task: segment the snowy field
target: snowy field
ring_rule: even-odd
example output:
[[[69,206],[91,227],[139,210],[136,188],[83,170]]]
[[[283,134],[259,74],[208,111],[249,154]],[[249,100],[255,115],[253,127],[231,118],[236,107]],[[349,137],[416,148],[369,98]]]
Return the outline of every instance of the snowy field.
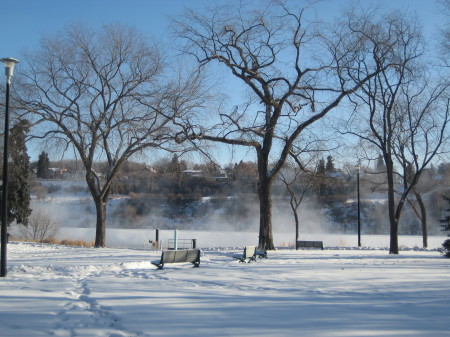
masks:
[[[0,336],[84,336],[88,337],[161,336],[362,336],[450,336],[449,322],[450,318],[450,259],[444,258],[436,249],[444,237],[431,239],[430,250],[422,250],[414,247],[420,246],[420,237],[401,237],[400,241],[404,248],[399,255],[389,255],[387,250],[370,248],[369,237],[363,237],[364,249],[349,249],[355,236],[336,238],[324,237],[325,250],[296,250],[283,248],[268,253],[269,257],[250,264],[239,263],[232,255],[242,251],[236,248],[212,248],[216,242],[201,237],[200,233],[179,233],[183,236],[196,235],[203,249],[200,268],[194,268],[186,264],[168,265],[160,271],[149,262],[159,258],[160,252],[150,250],[148,246],[139,248],[84,248],[11,242],[8,246],[8,276],[0,280]],[[122,233],[122,241],[110,237],[113,246],[120,246],[130,239]],[[372,242],[375,246],[387,245],[388,237],[380,237],[380,243]],[[154,234],[146,231],[144,241]],[[233,243],[237,248],[242,242]]]

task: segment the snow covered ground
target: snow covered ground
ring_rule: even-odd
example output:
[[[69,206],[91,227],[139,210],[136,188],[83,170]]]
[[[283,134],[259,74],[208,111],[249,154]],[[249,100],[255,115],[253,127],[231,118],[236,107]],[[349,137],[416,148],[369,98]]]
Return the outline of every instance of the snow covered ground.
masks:
[[[202,242],[201,268],[193,268],[188,264],[168,265],[162,270],[158,270],[149,262],[159,258],[161,252],[149,250],[149,246],[138,248],[109,248],[101,249],[12,242],[8,246],[8,276],[0,280],[0,335],[5,337],[22,336],[106,336],[110,337],[131,336],[301,336],[449,336],[450,302],[450,259],[444,258],[436,249],[422,250],[415,248],[421,238],[401,237],[400,241],[405,249],[398,256],[390,255],[386,249],[347,249],[343,246],[354,237],[338,239],[326,237],[324,241],[327,250],[296,250],[282,248],[269,252],[269,258],[248,264],[239,263],[232,255],[242,250],[234,248],[213,248],[215,241]],[[129,238],[125,235],[111,246],[120,246]],[[385,236],[377,245],[388,245]],[[232,235],[227,240],[237,247],[241,242],[231,242]],[[367,237],[364,246],[373,248]],[[200,233],[183,233],[194,235],[203,240]],[[143,240],[154,234],[146,232]]]

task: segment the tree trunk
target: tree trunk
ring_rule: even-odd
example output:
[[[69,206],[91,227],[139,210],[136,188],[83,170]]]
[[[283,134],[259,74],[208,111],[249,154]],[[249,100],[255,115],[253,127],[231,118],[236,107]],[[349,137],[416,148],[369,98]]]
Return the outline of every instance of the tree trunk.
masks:
[[[395,201],[394,183],[393,172],[393,167],[392,163],[386,163],[387,174],[388,194],[388,207],[390,227],[390,247],[389,254],[399,254],[398,245],[398,219],[396,218]]]
[[[428,241],[427,224],[427,220],[426,209],[422,198],[421,197],[420,193],[416,191],[414,191],[416,198],[418,202],[421,213],[420,219],[421,221],[422,228],[423,248],[427,248],[428,246]]]
[[[297,200],[294,192],[288,184],[286,184],[286,186],[290,195],[290,206],[294,216],[295,224],[295,237],[294,244],[296,248],[297,250],[298,248],[296,242],[298,241],[299,233],[299,220],[297,212],[297,209],[300,204]]]
[[[109,198],[110,188],[110,184],[107,191],[103,191],[103,194],[100,190],[99,183],[93,173],[87,170],[86,179],[87,184],[91,194],[93,198],[96,209],[96,226],[95,247],[97,248],[106,247],[106,206]]]
[[[299,222],[298,215],[295,209],[293,210],[294,212],[295,223],[296,229],[296,234],[294,244],[296,248],[297,249],[298,249],[297,244],[296,242],[298,241],[299,233]]]
[[[96,248],[105,247],[106,243],[105,237],[106,229],[106,202],[104,202],[103,198],[95,198],[94,200],[96,208],[96,229],[95,246]]]
[[[266,177],[261,177],[261,174],[259,178],[258,189],[260,205],[260,219],[259,242],[259,249],[273,250],[274,248],[272,230],[271,214],[272,204],[271,193],[272,181]]]

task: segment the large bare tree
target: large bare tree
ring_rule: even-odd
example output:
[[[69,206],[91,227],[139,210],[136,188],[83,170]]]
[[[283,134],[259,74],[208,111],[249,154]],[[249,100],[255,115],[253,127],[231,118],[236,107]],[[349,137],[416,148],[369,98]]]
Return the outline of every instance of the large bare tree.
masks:
[[[122,165],[133,155],[150,147],[164,148],[170,144],[172,130],[171,120],[176,116],[182,117],[197,105],[197,94],[200,87],[200,76],[195,75],[169,79],[163,55],[155,44],[151,44],[134,28],[118,24],[104,26],[102,30],[95,31],[76,25],[70,26],[61,34],[43,39],[39,50],[24,57],[26,63],[18,77],[20,92],[16,92],[16,103],[34,124],[33,133],[35,137],[43,137],[65,144],[66,148],[72,147],[86,169],[86,181],[95,204],[97,217],[95,247],[105,247],[106,207],[111,190],[111,185]],[[106,173],[102,174],[94,170],[95,161],[106,161]]]
[[[188,128],[192,139],[211,141],[253,148],[256,153],[259,179],[258,186],[260,214],[259,247],[274,248],[273,242],[271,212],[272,207],[271,194],[272,185],[284,164],[295,140],[308,128],[312,126],[340,104],[342,100],[355,91],[366,81],[380,71],[377,65],[363,74],[360,68],[363,58],[384,58],[394,40],[380,41],[376,35],[369,37],[348,28],[348,22],[341,23],[332,30],[327,24],[319,24],[305,19],[305,9],[288,9],[281,1],[265,1],[256,3],[234,2],[230,5],[217,7],[204,15],[188,10],[183,19],[174,21],[177,35],[185,41],[183,50],[194,57],[202,68],[208,65],[218,65],[240,82],[248,93],[248,100],[225,113],[223,109],[217,116],[209,115],[210,124],[192,122]]]
[[[377,153],[381,153],[385,165],[390,229],[390,254],[398,254],[398,229],[401,212],[409,194],[413,192],[424,170],[440,152],[444,143],[448,140],[447,125],[449,121],[448,80],[438,83],[431,80],[429,75],[437,72],[424,66],[424,46],[420,32],[414,21],[403,13],[394,12],[380,17],[379,25],[373,28],[387,40],[395,39],[396,43],[392,45],[388,58],[374,58],[376,64],[382,71],[365,83],[357,95],[359,99],[358,104],[362,103],[361,110],[354,114],[350,132],[375,148]],[[355,23],[351,28],[356,31],[366,31],[365,22]],[[392,67],[385,67],[387,63],[396,65]]]

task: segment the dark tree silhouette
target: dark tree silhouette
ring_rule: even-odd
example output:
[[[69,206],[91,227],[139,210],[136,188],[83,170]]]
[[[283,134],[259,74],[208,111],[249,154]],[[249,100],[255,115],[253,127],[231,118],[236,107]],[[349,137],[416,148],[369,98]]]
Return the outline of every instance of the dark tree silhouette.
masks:
[[[49,162],[48,153],[47,153],[43,151],[39,156],[37,164],[37,176],[42,179],[46,179],[48,178]]]
[[[26,226],[28,223],[28,219],[31,213],[30,204],[30,187],[28,181],[30,164],[25,141],[29,125],[28,121],[24,120],[21,120],[11,128],[9,140],[10,144],[9,180],[8,185],[8,215],[7,220],[9,224],[15,221]]]
[[[442,227],[441,225],[443,231],[450,231],[450,207],[445,211],[447,211],[448,215],[443,219],[439,221],[442,223]],[[447,239],[443,242],[443,246],[445,250],[444,253],[445,256],[450,258],[450,238],[448,239]],[[445,200],[449,203],[449,207],[450,205],[450,197],[443,196],[444,200]],[[448,236],[450,237],[450,233]]]

